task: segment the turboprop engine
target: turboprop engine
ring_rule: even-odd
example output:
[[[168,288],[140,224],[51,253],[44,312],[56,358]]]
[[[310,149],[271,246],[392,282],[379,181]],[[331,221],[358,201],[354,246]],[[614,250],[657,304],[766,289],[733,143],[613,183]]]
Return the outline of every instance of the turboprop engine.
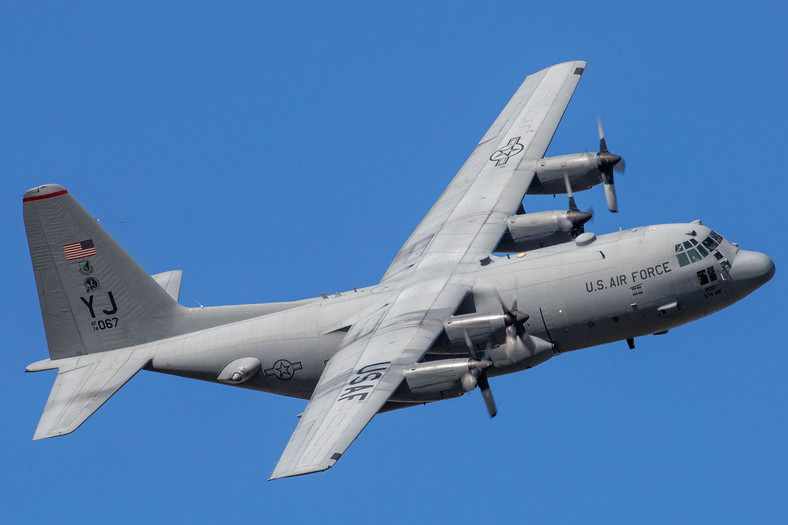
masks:
[[[589,212],[569,209],[563,211],[557,210],[515,215],[508,217],[506,223],[508,229],[498,246],[494,251],[498,253],[511,253],[522,252],[558,244],[570,241],[585,231],[583,226],[593,215]]]
[[[614,170],[624,172],[625,166],[622,157],[608,151],[600,117],[597,120],[600,144],[598,153],[582,153],[543,158],[535,162],[534,168],[536,175],[527,192],[529,194],[560,194],[566,191],[565,177],[568,177],[571,187],[582,191],[590,188],[597,184],[604,183],[606,199],[608,207],[611,212],[617,212],[618,208],[614,182]]]
[[[489,360],[463,359],[445,359],[414,364],[403,372],[414,401],[434,401],[463,394],[477,387],[479,375],[494,365]]]
[[[593,217],[592,211],[580,211],[577,206],[573,195],[572,188],[568,174],[564,173],[563,177],[566,191],[569,198],[569,210],[563,211],[548,211],[514,215],[506,219],[507,231],[494,251],[500,253],[506,253],[523,252],[567,242],[576,238],[584,232],[584,224]]]
[[[444,334],[431,348],[428,354],[429,360],[415,365],[404,371],[411,399],[418,401],[428,401],[451,396],[457,396],[475,389],[478,385],[490,417],[495,417],[497,410],[487,376],[490,371],[496,368],[511,367],[527,368],[545,361],[554,355],[554,348],[551,343],[528,333],[526,325],[529,315],[518,310],[516,300],[512,303],[505,301],[497,289],[479,286],[473,289],[472,298],[477,312],[449,316],[443,320]],[[460,359],[460,355],[468,356]]]

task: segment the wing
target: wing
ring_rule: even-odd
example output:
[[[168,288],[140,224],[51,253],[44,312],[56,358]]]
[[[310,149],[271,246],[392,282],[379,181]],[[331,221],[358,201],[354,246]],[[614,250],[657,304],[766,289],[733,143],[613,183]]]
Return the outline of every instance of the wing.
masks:
[[[470,262],[475,257],[484,258],[495,248],[506,228],[504,219],[516,212],[533,178],[535,162],[544,156],[586,65],[584,61],[574,61],[556,65],[528,76],[449,185],[401,249],[381,281],[406,277],[409,270],[415,268],[424,256],[431,253],[436,263],[447,258],[459,263],[464,257]]]
[[[477,265],[495,248],[506,228],[505,219],[517,210],[534,176],[534,161],[543,157],[585,66],[585,62],[568,62],[545,69],[527,78],[445,191],[400,251],[383,278],[397,291],[389,303],[352,327],[337,353],[329,361],[297,426],[270,479],[301,475],[329,469],[402,383],[404,369],[420,360],[443,330],[442,321],[455,312],[469,291],[465,286],[455,283],[453,277],[461,265]]]
[[[440,320],[452,314],[468,292],[464,287],[447,286],[442,282],[424,283],[422,290],[403,290],[396,301],[360,322],[361,331],[349,332],[342,348],[330,359],[309,402],[270,479],[294,476],[326,470],[334,464],[373,417],[383,406],[403,380],[402,370],[419,360],[443,330]]]

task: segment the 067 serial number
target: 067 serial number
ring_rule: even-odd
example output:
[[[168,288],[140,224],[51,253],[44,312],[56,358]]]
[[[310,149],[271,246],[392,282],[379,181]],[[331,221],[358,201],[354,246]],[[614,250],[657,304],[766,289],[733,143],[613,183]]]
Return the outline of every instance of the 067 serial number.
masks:
[[[116,316],[111,318],[103,319],[91,322],[94,331],[98,331],[112,329],[118,326],[119,320]]]

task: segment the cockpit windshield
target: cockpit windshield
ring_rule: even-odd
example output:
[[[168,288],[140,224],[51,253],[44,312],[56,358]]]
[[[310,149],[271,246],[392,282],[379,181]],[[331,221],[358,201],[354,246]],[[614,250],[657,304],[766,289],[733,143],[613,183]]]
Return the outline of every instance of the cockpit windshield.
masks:
[[[681,267],[700,261],[713,253],[718,260],[722,257],[715,251],[719,245],[723,241],[723,237],[713,230],[709,235],[700,243],[693,238],[675,245],[675,251],[678,262]]]

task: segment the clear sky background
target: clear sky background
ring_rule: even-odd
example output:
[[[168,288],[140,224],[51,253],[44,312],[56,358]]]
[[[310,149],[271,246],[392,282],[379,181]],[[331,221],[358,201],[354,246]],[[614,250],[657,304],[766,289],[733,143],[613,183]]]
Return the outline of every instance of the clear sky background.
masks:
[[[788,82],[784,2],[259,2],[19,2],[0,4],[0,208],[4,254],[0,428],[0,523],[221,523],[451,523],[480,521],[538,523],[779,523],[788,515],[788,361],[785,337],[786,86]],[[576,196],[580,207],[594,206],[597,216],[588,229],[600,233],[647,224],[702,220],[742,247],[771,254],[778,274],[768,285],[725,311],[658,337],[639,338],[633,352],[622,342],[562,355],[530,371],[491,380],[500,413],[490,421],[478,392],[454,400],[377,416],[334,469],[322,474],[267,483],[306,402],[142,371],[75,433],[58,439],[30,441],[56,373],[24,374],[25,365],[48,356],[22,220],[21,199],[24,190],[45,183],[62,183],[150,273],[183,269],[182,304],[192,306],[289,300],[374,284],[526,75],[555,63],[576,58],[590,61],[548,155],[598,150],[594,115],[602,114],[611,151],[625,155],[628,173],[617,178],[620,214],[607,213],[601,186]],[[564,196],[527,198],[527,210],[564,209]]]

